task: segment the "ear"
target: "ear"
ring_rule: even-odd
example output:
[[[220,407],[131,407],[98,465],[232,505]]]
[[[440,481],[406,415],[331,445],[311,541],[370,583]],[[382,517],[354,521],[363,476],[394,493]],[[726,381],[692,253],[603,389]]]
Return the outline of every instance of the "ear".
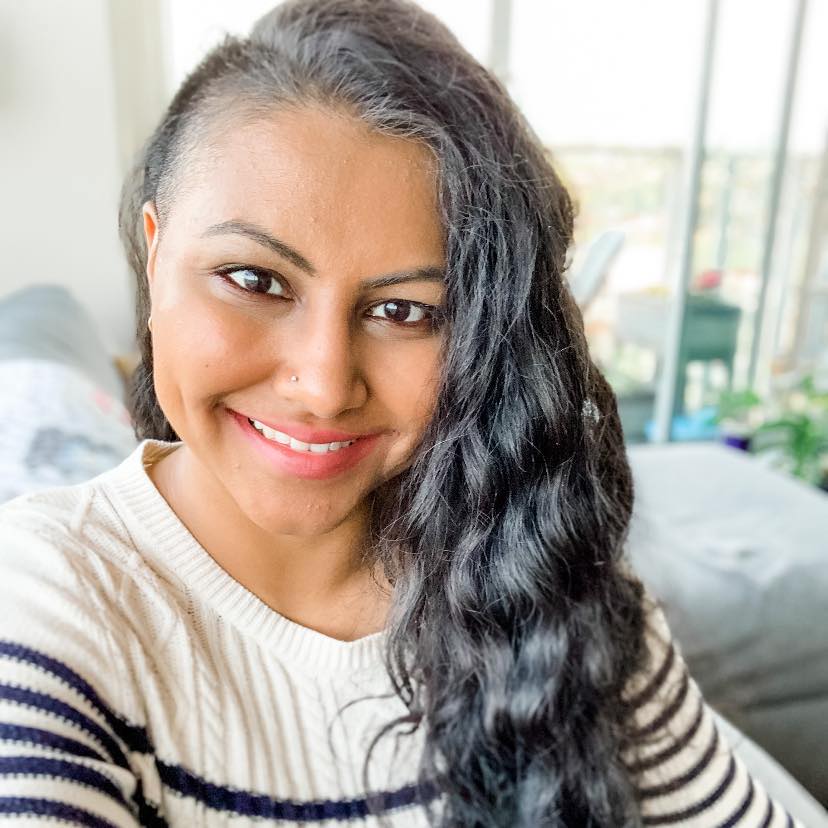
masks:
[[[142,211],[144,232],[147,251],[147,257],[146,274],[150,288],[152,288],[155,274],[155,268],[157,249],[159,237],[158,226],[158,219],[155,204],[151,201],[147,201],[143,206]]]

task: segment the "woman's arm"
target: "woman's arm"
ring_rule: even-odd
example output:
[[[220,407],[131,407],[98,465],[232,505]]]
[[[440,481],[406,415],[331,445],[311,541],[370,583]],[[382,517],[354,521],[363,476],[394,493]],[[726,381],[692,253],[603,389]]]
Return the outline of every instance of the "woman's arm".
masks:
[[[98,601],[99,594],[81,548],[68,552],[47,531],[34,533],[8,521],[6,507],[0,514],[0,824],[55,824],[55,819],[77,825],[133,827],[146,811],[140,783],[130,764],[130,752],[140,745],[144,729],[123,717],[121,705],[129,694],[120,652],[115,645],[110,622]]]
[[[649,626],[648,637],[652,661],[646,675],[637,677],[627,696],[630,714],[635,720],[635,733],[624,754],[624,761],[631,770],[641,799],[644,824],[650,826],[736,826],[740,828],[786,828],[801,825],[781,803],[769,797],[762,783],[752,775],[717,726],[714,712],[706,703],[698,686],[689,673],[678,644],[672,636],[663,612],[648,595],[647,600]]]

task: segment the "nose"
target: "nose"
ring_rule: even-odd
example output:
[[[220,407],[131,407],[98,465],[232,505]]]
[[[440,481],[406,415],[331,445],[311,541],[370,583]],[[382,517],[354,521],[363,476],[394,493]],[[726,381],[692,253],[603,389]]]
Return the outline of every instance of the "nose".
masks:
[[[353,336],[351,320],[336,307],[322,308],[307,308],[294,315],[289,337],[281,338],[280,367],[274,378],[279,394],[295,403],[297,408],[319,420],[333,419],[347,411],[361,407],[367,399],[367,386],[361,369],[358,351]],[[292,375],[298,378],[296,382],[289,381]]]

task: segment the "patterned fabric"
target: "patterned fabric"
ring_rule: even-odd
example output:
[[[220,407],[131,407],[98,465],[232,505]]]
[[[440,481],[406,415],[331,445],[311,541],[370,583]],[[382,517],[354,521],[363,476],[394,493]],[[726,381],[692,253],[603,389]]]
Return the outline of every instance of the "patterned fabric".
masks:
[[[381,659],[383,632],[346,643],[301,626],[275,612],[223,571],[185,528],[154,487],[144,468],[177,445],[145,440],[122,464],[86,483],[26,495],[0,507],[0,823],[27,825],[60,822],[92,826],[148,826],[381,825],[370,810],[383,810],[393,828],[424,828],[427,824],[421,802],[434,792],[413,788],[422,731],[379,740],[369,765],[367,786],[361,776],[368,745],[381,725],[405,711],[385,675]],[[650,633],[653,656],[650,669],[630,685],[627,703],[639,726],[638,744],[626,748],[648,825],[774,827],[798,825],[780,803],[772,801],[721,737],[659,609],[653,604]]]
[[[55,362],[33,359],[0,360],[0,501],[5,501],[24,493],[86,480],[118,464],[134,450],[137,442],[124,404],[74,368]]]

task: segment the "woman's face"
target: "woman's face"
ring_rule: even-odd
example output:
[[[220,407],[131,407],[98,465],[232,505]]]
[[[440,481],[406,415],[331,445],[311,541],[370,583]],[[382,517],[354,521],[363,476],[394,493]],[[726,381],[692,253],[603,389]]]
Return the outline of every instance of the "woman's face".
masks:
[[[308,108],[229,128],[186,158],[160,233],[153,204],[144,205],[144,223],[149,253],[147,270],[152,302],[155,384],[161,408],[195,460],[195,467],[216,479],[246,517],[268,532],[307,536],[329,531],[355,513],[371,491],[406,468],[434,407],[441,340],[438,313],[444,302],[442,230],[437,209],[435,177],[429,152],[414,142],[378,134],[356,120],[324,110]]]

